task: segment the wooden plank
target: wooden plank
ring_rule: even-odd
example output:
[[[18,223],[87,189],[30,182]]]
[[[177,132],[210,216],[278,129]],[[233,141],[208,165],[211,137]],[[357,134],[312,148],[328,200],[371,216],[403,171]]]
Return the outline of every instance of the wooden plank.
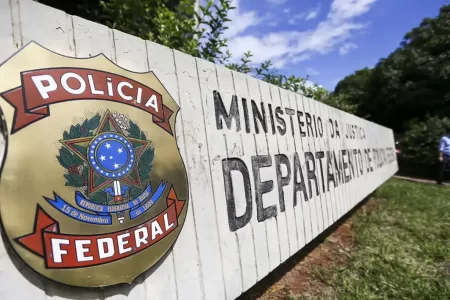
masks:
[[[145,276],[146,280],[144,282],[146,294],[146,299],[153,299],[155,300],[163,298],[169,300],[177,300],[177,279],[175,274],[174,257],[172,250],[163,261],[155,268],[146,272]],[[175,64],[172,50],[158,44],[146,41],[147,57],[149,68],[164,85],[165,88],[175,101],[179,104],[178,85],[177,77],[175,71]],[[184,146],[181,123],[180,118],[178,114],[175,126],[175,130],[178,147]],[[178,239],[173,246],[177,248]],[[181,151],[182,157],[185,152]]]
[[[316,195],[316,188],[313,182],[308,179],[307,172],[308,168],[312,171],[312,164],[306,161],[305,153],[310,152],[314,153],[314,141],[311,136],[312,132],[311,127],[308,132],[307,122],[308,114],[310,119],[312,112],[309,102],[310,101],[307,97],[300,95],[302,111],[303,113],[301,119],[304,124],[304,128],[306,136],[304,138],[304,153],[299,156],[304,174],[304,178],[307,190],[308,196],[308,202],[310,210],[310,214],[311,230],[312,234],[311,239],[313,239],[320,233],[319,229],[321,225],[323,228],[322,214],[320,210],[320,199]]]
[[[299,125],[299,133],[296,137],[297,141],[296,144],[301,146],[301,148],[297,147],[298,158],[300,166],[299,170],[304,170],[305,165],[304,160],[304,154],[309,148],[308,142],[304,128],[300,123],[305,124],[304,111],[305,113],[303,98],[303,96],[299,94],[295,94],[295,102],[297,106],[297,121]],[[313,226],[317,227],[317,218],[313,216],[315,215],[315,211],[312,206],[303,192],[298,191],[298,198],[296,199],[301,199],[304,225],[305,239],[305,244],[308,244],[313,238]],[[305,174],[300,175],[300,171],[296,171],[297,173],[298,182],[302,181],[306,184],[306,179]],[[313,220],[315,220],[313,225]]]
[[[262,267],[264,270],[268,265],[268,260],[267,239],[266,230],[264,222],[258,222],[256,204],[252,196],[252,215],[249,224],[241,230],[237,230],[241,253],[244,249],[246,254],[242,256],[242,260],[249,256],[249,261],[255,262],[255,272],[249,275],[246,283],[244,280],[244,289],[247,289],[256,283],[257,279],[262,278],[258,268]],[[241,135],[244,156],[241,158],[250,169],[252,165],[252,159],[257,153],[254,134],[251,133],[255,123],[251,121],[254,119],[251,101],[253,96],[253,91],[249,89],[246,75],[233,71],[232,73],[236,96],[241,99],[242,107],[247,106],[248,118],[244,118],[244,122],[249,130],[250,134],[243,131]],[[251,188],[252,192],[251,195],[255,195],[255,187],[254,180],[250,180]],[[256,86],[255,92],[259,93],[259,88]],[[248,243],[251,239],[254,243]],[[252,270],[252,264],[248,268]],[[258,104],[261,102],[258,99]]]
[[[256,265],[251,223],[237,230],[236,233],[238,244],[242,276],[242,287],[244,291],[251,287],[256,281]],[[223,66],[216,66],[218,80],[219,90],[224,92],[222,99],[225,107],[230,107],[233,98],[236,94],[232,73],[229,69]],[[245,196],[248,189],[239,175],[231,173],[232,182],[235,199],[236,215],[241,216],[246,213],[247,205]],[[229,130],[224,133],[228,158],[244,158],[244,149],[241,134]],[[239,117],[242,131],[244,127],[244,116],[240,112]],[[236,100],[238,105],[241,100],[238,96]]]
[[[280,201],[278,191],[278,186],[276,180],[274,183],[274,188],[276,191],[276,197],[278,201],[277,209],[278,213],[276,219],[278,230],[281,264],[289,257],[289,242],[288,227],[286,215],[286,211],[281,212],[280,207]],[[282,153],[282,149],[286,149],[286,140],[281,132],[286,129],[286,127],[282,128],[283,126],[277,123],[276,128],[279,129],[276,135],[277,142],[278,146],[276,152],[272,152],[270,148],[269,150],[270,154],[274,157],[278,154]],[[279,89],[276,85],[269,84],[270,93],[273,107],[274,111],[274,116],[278,107],[282,113],[284,113],[281,107],[281,101],[280,96]],[[276,174],[273,175],[272,178],[276,178]]]
[[[254,208],[252,216],[251,223],[255,231],[255,252],[257,265],[258,281],[265,277],[270,272],[270,264],[268,243],[270,242],[267,237],[267,226],[266,222],[258,222],[257,217],[256,208]],[[254,77],[246,76],[248,88],[248,92],[251,97],[251,101],[255,103],[255,106],[259,107],[260,114],[263,114],[261,107],[264,107],[264,121],[271,123],[268,119],[268,113],[267,108],[262,101],[258,80]],[[269,155],[266,133],[262,125],[258,123],[258,133],[254,134],[253,135],[255,146],[256,155],[261,156],[265,155],[265,156]],[[250,121],[252,130],[251,132],[256,132],[255,121]],[[255,117],[252,110],[250,119],[254,119]],[[265,236],[259,236],[263,232]],[[253,205],[256,205],[255,201]]]
[[[297,232],[298,250],[302,248],[306,245],[306,232],[305,234],[306,224],[305,226],[306,215],[310,220],[309,213],[309,207],[310,206],[306,207],[305,200],[303,195],[299,190],[295,194],[293,188],[293,201],[295,222],[297,227]],[[299,174],[294,168],[294,160],[298,157],[303,153],[303,143],[300,131],[298,120],[298,107],[297,96],[294,92],[288,91],[287,93],[288,95],[289,107],[295,111],[295,115],[293,116],[294,122],[294,134],[292,138],[292,142],[294,147],[294,153],[291,158],[292,166],[292,184],[294,184],[299,175],[296,177],[295,173]],[[310,235],[311,235],[310,227],[308,227]],[[293,147],[290,144],[289,147]]]
[[[351,182],[345,182],[347,181],[346,177],[349,171],[347,168],[344,168],[345,165],[349,163],[346,155],[343,155],[342,151],[348,149],[348,140],[346,136],[347,134],[347,127],[348,121],[344,113],[339,110],[335,110],[341,122],[342,131],[340,153],[340,157],[342,157],[343,171],[342,169],[344,181],[342,184],[344,186],[346,197],[346,213],[353,208],[353,195],[352,186]]]
[[[288,182],[285,186],[277,186],[281,191],[283,199],[279,196],[280,200],[280,212],[281,210],[281,203],[284,202],[284,213],[286,218],[289,247],[289,257],[296,253],[299,249],[298,240],[298,235],[296,222],[296,218],[294,210],[294,201],[292,168],[292,164],[294,159],[295,147],[293,131],[295,112],[290,106],[288,91],[278,87],[281,108],[284,115],[284,119],[286,127],[286,132],[283,140],[283,136],[279,136],[279,147],[280,155],[284,155],[287,159],[287,165],[283,164],[280,164],[280,173],[281,177],[285,177]],[[277,180],[278,184],[282,182]]]
[[[332,163],[332,168],[334,175],[334,188],[336,199],[336,219],[339,220],[343,215],[345,213],[344,208],[344,201],[345,201],[342,189],[342,186],[338,182],[337,178],[338,174],[336,168],[336,163],[338,158],[337,154],[340,149],[340,139],[342,134],[341,131],[342,131],[339,125],[339,121],[336,116],[334,108],[329,108],[329,116],[332,121],[330,125],[331,135],[332,136],[331,141],[331,147],[332,151],[331,155]]]
[[[363,189],[361,187],[365,184],[360,175],[358,168],[359,164],[357,154],[355,156],[355,151],[353,151],[353,156],[352,158],[355,170],[354,175],[352,172],[352,178],[353,176],[352,182],[353,186],[352,187],[354,194],[355,199],[353,204],[356,205],[365,197],[362,192]],[[361,128],[365,128],[366,126],[362,120],[350,114],[345,114],[350,120],[351,124],[355,124],[357,126]],[[360,149],[361,141],[360,139],[354,139],[350,141],[350,149]]]
[[[327,105],[326,110],[326,121],[324,125],[325,126],[327,138],[325,139],[326,149],[330,152],[327,152],[327,172],[334,173],[333,151],[336,149],[333,125],[334,121],[333,108]],[[340,218],[340,205],[341,197],[340,193],[336,188],[335,184],[331,181],[327,181],[327,190],[329,189],[332,196],[331,199],[331,203],[333,219],[334,222]]]
[[[326,163],[327,149],[326,141],[327,137],[326,125],[327,117],[327,107],[322,102],[316,101],[315,105],[316,107],[316,111],[318,116],[317,120],[318,128],[319,133],[316,139],[319,148],[323,153],[323,157],[319,163],[319,167],[318,171],[320,175],[321,188],[321,197],[322,205],[324,212],[324,229],[326,229],[333,224],[334,220],[333,216],[334,214],[332,206],[331,200],[334,195],[327,187]]]
[[[12,24],[12,32],[14,49],[16,50],[23,46],[23,42],[21,26],[20,11],[20,0],[1,0],[5,2],[4,6],[10,5],[10,16]],[[0,26],[0,28],[2,28],[7,29],[8,28],[7,24],[6,26]],[[8,12],[8,9],[4,9],[3,12]],[[5,16],[5,20],[8,20],[8,17]],[[6,2],[7,1],[10,3],[6,4]]]
[[[123,68],[137,72],[145,72],[149,70],[145,41],[139,38],[129,35],[117,30],[113,30],[114,45],[115,51],[116,63]]]
[[[183,133],[184,144],[179,144],[188,174],[190,187],[190,198],[189,207],[184,227],[177,242],[176,248],[174,248],[175,266],[177,281],[178,299],[205,299],[205,293],[202,275],[202,264],[197,242],[198,236],[196,230],[195,210],[193,202],[198,200],[192,196],[200,197],[198,191],[200,187],[192,184],[193,178],[189,178],[190,172],[189,168],[203,168],[205,173],[207,171],[203,158],[194,157],[194,159],[190,158],[191,151],[200,150],[198,144],[194,145],[196,136],[200,132],[198,128],[198,120],[195,120],[195,116],[202,117],[201,109],[193,115],[188,106],[200,98],[200,93],[195,60],[178,51],[174,51],[175,65],[178,82],[180,113],[178,121],[183,129],[179,134]],[[192,258],[188,259],[185,257],[187,253],[193,254]],[[202,148],[205,145],[203,140]]]
[[[32,40],[47,48],[60,54],[71,56],[75,55],[75,49],[73,39],[72,17],[62,11],[54,9],[50,9],[47,7],[34,1],[27,0],[23,0],[19,2],[20,10],[20,15],[22,38],[22,44],[25,45]]]
[[[317,112],[320,119],[316,122],[318,123],[318,127],[322,128],[317,139],[319,145],[319,149],[323,151],[323,155],[321,167],[320,171],[322,187],[322,197],[324,201],[323,204],[325,208],[326,206],[327,216],[326,224],[325,228],[327,228],[336,221],[335,214],[335,208],[332,203],[335,202],[335,193],[334,189],[329,187],[327,178],[328,170],[328,160],[327,156],[329,152],[330,148],[330,135],[328,123],[329,115],[329,107],[321,102],[316,102]],[[322,135],[319,135],[321,131]]]
[[[268,112],[270,120],[268,123],[268,132],[266,136],[268,148],[268,153],[271,157],[278,153],[278,145],[277,138],[275,134],[276,130],[275,125],[272,126],[273,117],[274,104],[272,102],[270,88],[269,84],[259,80],[259,86],[261,94],[261,99],[268,108],[270,104],[269,112]],[[280,244],[278,234],[278,223],[276,218],[273,217],[265,220],[269,254],[270,271],[274,269],[281,263]],[[278,205],[279,203],[277,190],[274,182],[273,188],[262,196],[263,207],[267,208],[275,206],[278,212]],[[260,168],[260,178],[261,182],[269,181],[274,179],[275,175],[272,167]],[[273,165],[273,158],[271,158],[272,162]]]
[[[85,30],[80,30],[80,26],[74,23],[75,33],[75,38],[77,53],[81,53],[85,57],[86,54],[90,54],[88,49],[95,49],[94,51],[102,51],[109,54],[111,58],[115,58],[116,63],[121,67],[133,72],[148,72],[149,70],[145,43],[142,39],[119,32],[115,30],[110,33],[107,28],[102,28],[99,35],[104,37],[102,41],[106,44],[95,48],[91,45],[96,41],[84,37],[88,36],[91,30],[99,30],[93,28],[90,30],[88,26],[92,24],[83,24],[81,28]],[[127,294],[134,299],[145,299],[146,291],[143,283],[145,275],[140,275],[135,281],[132,286],[113,289],[105,291],[105,300],[121,300]],[[133,53],[128,53],[125,49],[132,49]],[[79,44],[76,43],[80,40],[84,40]],[[134,59],[129,59],[131,55]],[[107,49],[108,45],[112,48]]]
[[[239,255],[239,248],[235,232],[230,232],[225,194],[222,166],[222,161],[227,158],[227,150],[224,135],[217,127],[215,114],[214,91],[218,91],[219,86],[217,78],[216,67],[214,64],[201,59],[196,59],[201,93],[201,102],[203,106],[205,128],[208,142],[207,144],[209,153],[210,173],[214,195],[214,200],[215,208],[214,212],[217,218],[217,227],[220,243],[220,249],[222,260],[219,265],[223,268],[222,276],[224,281],[222,284],[224,291],[224,296],[228,299],[234,299],[242,293],[242,288],[241,269]],[[225,99],[226,95],[220,92],[221,98]]]
[[[0,43],[3,47],[0,47],[0,63],[9,58],[15,49],[14,35],[13,26],[13,21],[12,17],[13,13],[9,1],[5,0],[1,0],[0,5],[1,9],[0,10],[0,28],[2,28],[2,31],[0,35]]]
[[[74,38],[77,57],[82,58],[95,56],[101,53],[111,60],[116,62],[115,55],[113,32],[107,27],[97,23],[91,22],[73,15]]]
[[[205,299],[225,299],[221,264],[221,258],[217,225],[214,202],[209,161],[209,157],[202,102],[198,101],[201,97],[196,62],[194,58],[175,50],[175,60],[181,94],[180,101],[186,156],[186,164],[190,187],[196,236],[199,255],[204,294]],[[185,297],[193,297],[191,294]]]
[[[317,184],[316,188],[318,191],[316,206],[320,213],[318,216],[319,220],[319,231],[322,232],[328,227],[328,208],[326,204],[326,197],[325,193],[323,189],[322,180],[321,167],[320,163],[317,158],[317,151],[321,150],[320,135],[320,129],[319,127],[321,123],[320,109],[319,106],[320,104],[317,100],[309,99],[310,110],[311,110],[313,134],[313,142],[315,151],[313,153],[315,161],[315,168],[316,180]]]

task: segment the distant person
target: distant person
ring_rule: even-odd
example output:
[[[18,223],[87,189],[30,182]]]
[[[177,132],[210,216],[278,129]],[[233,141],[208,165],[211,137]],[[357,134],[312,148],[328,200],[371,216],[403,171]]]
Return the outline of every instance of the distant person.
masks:
[[[440,138],[439,153],[439,170],[437,183],[441,185],[442,185],[444,180],[445,172],[448,168],[448,167],[450,160],[450,134],[444,136]]]

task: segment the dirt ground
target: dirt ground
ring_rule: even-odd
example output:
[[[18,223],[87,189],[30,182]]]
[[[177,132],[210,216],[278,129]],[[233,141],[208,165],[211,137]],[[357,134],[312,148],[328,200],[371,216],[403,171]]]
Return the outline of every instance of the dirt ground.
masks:
[[[268,300],[279,299],[295,299],[300,296],[327,296],[333,298],[333,290],[323,282],[315,275],[318,269],[325,269],[338,266],[344,266],[349,258],[348,253],[356,246],[353,232],[352,231],[352,219],[351,217],[346,220],[330,234],[326,235],[317,241],[313,242],[276,269],[260,282],[246,293],[240,297],[241,300],[248,299]],[[358,209],[364,214],[376,208],[376,203],[372,198]]]

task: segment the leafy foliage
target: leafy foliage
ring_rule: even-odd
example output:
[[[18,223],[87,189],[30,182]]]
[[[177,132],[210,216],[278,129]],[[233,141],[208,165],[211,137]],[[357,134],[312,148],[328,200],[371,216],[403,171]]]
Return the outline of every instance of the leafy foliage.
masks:
[[[406,34],[400,46],[387,57],[380,60],[378,64],[372,69],[364,68],[345,78],[337,84],[335,91],[331,94],[331,98],[339,96],[341,104],[350,105],[352,110],[360,116],[393,129],[403,148],[403,152],[412,159],[431,165],[437,162],[437,144],[441,136],[447,133],[450,129],[447,117],[450,116],[450,5],[445,5],[441,7],[438,17],[432,18],[425,18],[418,27],[414,28]]]
[[[267,61],[255,67],[252,61],[252,55],[249,51],[241,58],[239,63],[230,63],[232,53],[228,50],[227,41],[224,34],[228,28],[226,24],[232,21],[228,17],[230,11],[234,9],[230,0],[207,0],[204,5],[195,8],[196,0],[95,0],[91,1],[83,0],[78,3],[74,0],[65,1],[45,0],[38,1],[63,10],[68,13],[78,15],[87,19],[104,24],[109,27],[140,37],[215,63],[222,64],[235,71],[251,75],[270,83],[295,92],[300,92],[321,102],[328,97],[328,91],[322,87],[309,83],[308,78],[303,78],[292,75],[288,76],[280,74],[273,67],[271,62]]]
[[[437,18],[425,18],[420,25],[405,35],[400,47],[390,54],[387,58],[381,59],[374,69],[365,68],[356,72],[340,81],[336,87],[334,94],[341,95],[350,105],[356,105],[356,113],[373,121],[394,129],[398,133],[404,133],[410,120],[425,121],[429,115],[442,117],[450,115],[450,108],[449,104],[450,98],[450,5],[443,5]]]
[[[428,116],[426,120],[422,121],[411,120],[407,126],[402,141],[402,150],[405,156],[413,157],[416,160],[426,163],[433,164],[437,162],[438,154],[438,147],[440,138],[445,134],[450,133],[450,118],[446,117],[442,118],[435,116],[432,117]]]
[[[73,153],[65,147],[63,145],[59,150],[59,155],[57,158],[60,164],[67,170],[67,174],[63,174],[67,181],[66,181],[65,185],[79,188],[87,186],[88,174],[88,167],[79,156]],[[96,113],[92,118],[86,119],[81,124],[72,125],[69,131],[63,131],[63,140],[73,139],[82,137],[93,136],[100,123],[100,115]]]

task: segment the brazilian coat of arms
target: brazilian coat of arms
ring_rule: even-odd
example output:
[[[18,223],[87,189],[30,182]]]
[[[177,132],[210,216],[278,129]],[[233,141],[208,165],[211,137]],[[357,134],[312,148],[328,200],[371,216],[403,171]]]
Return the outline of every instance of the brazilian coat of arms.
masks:
[[[188,205],[188,188],[186,171],[175,138],[175,118],[179,108],[153,72],[137,73],[122,69],[102,55],[86,59],[66,57],[50,51],[32,41],[0,65],[0,106],[3,111],[8,134],[7,149],[3,162],[0,185],[0,209],[2,226],[13,249],[28,266],[49,279],[73,286],[96,287],[132,282],[135,278],[155,265],[173,246],[183,226]]]

